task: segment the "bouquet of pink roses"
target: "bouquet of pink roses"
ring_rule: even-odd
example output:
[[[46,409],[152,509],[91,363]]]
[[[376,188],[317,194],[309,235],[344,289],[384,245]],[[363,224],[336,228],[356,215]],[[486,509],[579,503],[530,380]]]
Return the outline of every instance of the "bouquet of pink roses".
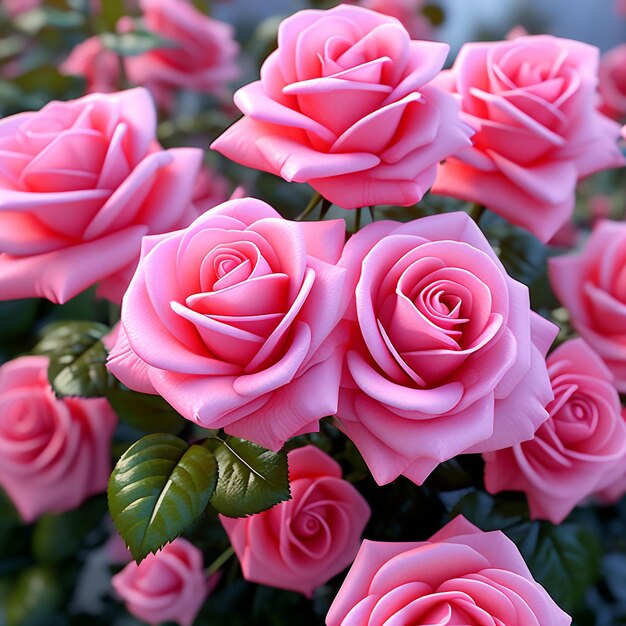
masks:
[[[571,39],[520,33],[500,41],[465,43],[447,68],[449,45],[435,40],[444,13],[417,0],[366,1],[304,9],[256,27],[233,7],[183,0],[6,2],[0,13],[0,138],[0,625],[251,624],[285,626],[295,618],[305,626],[609,626],[625,620],[626,436],[626,87],[623,45],[601,57],[597,47]]]

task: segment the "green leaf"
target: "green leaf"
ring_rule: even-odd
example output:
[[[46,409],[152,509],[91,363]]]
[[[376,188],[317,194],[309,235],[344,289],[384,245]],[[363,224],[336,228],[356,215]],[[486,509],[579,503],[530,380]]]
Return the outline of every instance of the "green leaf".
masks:
[[[110,330],[107,326],[94,322],[62,322],[49,325],[44,331],[44,337],[35,347],[33,352],[49,356],[50,360],[48,376],[51,385],[57,396],[103,397],[116,382],[106,367],[107,352],[100,339]]]
[[[536,580],[543,585],[555,601],[567,612],[571,612],[579,606],[588,587],[594,583],[599,575],[601,551],[596,535],[578,524],[566,523],[555,526],[547,522],[532,522],[507,530],[507,534],[518,546]]]
[[[176,43],[147,30],[134,30],[126,33],[104,33],[100,35],[100,39],[105,47],[124,57],[135,56],[157,49],[178,47]]]
[[[174,434],[180,433],[186,424],[186,420],[179,415],[163,398],[157,395],[143,394],[131,391],[119,389],[111,389],[107,395],[107,399],[119,417],[125,422],[134,428],[147,433],[152,433],[156,432]]]
[[[218,481],[211,502],[212,506],[219,512],[230,517],[242,517],[264,511],[290,498],[287,456],[284,452],[273,452],[248,441],[230,437],[216,445],[214,451],[218,467]]]
[[[217,464],[212,452],[205,447],[189,444],[170,434],[153,434],[142,438],[127,450],[118,462],[111,475],[108,487],[109,509],[118,530],[137,562],[178,536],[203,513],[214,490],[217,479]]]

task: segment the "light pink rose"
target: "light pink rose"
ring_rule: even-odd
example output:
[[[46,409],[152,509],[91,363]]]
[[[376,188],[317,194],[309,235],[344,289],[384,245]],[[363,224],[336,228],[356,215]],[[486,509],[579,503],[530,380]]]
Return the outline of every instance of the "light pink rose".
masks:
[[[344,327],[339,326],[345,270],[336,266],[342,250],[345,234],[345,221],[290,222],[260,200],[245,198],[226,202],[202,215],[188,229],[164,235],[144,238],[140,263],[123,301],[119,336],[107,367],[129,388],[148,393],[159,393],[186,418],[208,428],[224,428],[226,432],[278,451],[289,437],[319,429],[318,420],[336,411],[341,366],[346,340]]]
[[[363,531],[370,516],[370,507],[354,486],[342,479],[341,466],[329,456],[312,445],[289,451],[289,474],[292,499],[259,514],[239,519],[219,516],[241,564],[244,578],[249,581],[299,592],[310,598],[313,591],[351,564],[359,548]]]
[[[370,223],[347,242],[340,264],[348,270],[348,294],[354,294],[346,315],[352,327],[337,412],[343,429],[358,447],[378,484],[386,484],[402,474],[420,485],[437,464],[465,452],[479,452],[506,447],[530,438],[548,416],[544,406],[553,398],[544,357],[557,331],[556,327],[530,310],[528,288],[509,277],[479,228],[465,213],[449,213],[415,220],[405,224],[386,221]]]
[[[66,398],[57,400],[48,382],[48,358],[43,356],[25,356],[5,363],[0,368],[0,483],[15,505],[24,521],[31,522],[45,512],[58,513],[76,508],[88,497],[105,491],[110,472],[110,453],[112,436],[117,420],[116,416],[105,399]]]
[[[190,148],[163,150],[155,143],[156,115],[149,93],[141,88],[108,95],[93,94],[74,101],[49,103],[40,111],[13,115],[0,121],[0,300],[40,296],[61,304],[94,284],[99,283],[99,295],[114,301],[120,301],[136,266],[142,237],[186,226],[195,218],[195,210],[191,203],[193,188],[202,157],[202,150]]]
[[[425,4],[425,0],[360,0],[359,5],[365,8],[376,11],[380,13],[394,17],[400,21],[409,34],[412,39],[428,39],[432,34],[432,26],[430,22],[422,12]]]
[[[624,455],[617,467],[615,472],[607,476],[605,480],[599,485],[597,490],[596,495],[601,502],[608,504],[614,503],[621,499],[626,493],[626,455]],[[626,407],[622,407],[622,418],[626,423]]]
[[[626,222],[602,221],[595,227],[582,252],[549,259],[549,274],[551,285],[562,304],[568,309],[573,327],[602,358],[615,377],[615,385],[620,392],[626,393]]]
[[[433,183],[438,162],[470,145],[471,129],[460,121],[458,104],[448,94],[428,84],[440,71],[448,52],[447,44],[413,41],[398,20],[360,7],[341,5],[329,10],[303,10],[283,21],[278,30],[278,49],[269,56],[261,68],[261,80],[245,86],[235,93],[235,102],[245,115],[210,146],[236,162],[282,176],[286,181],[306,182],[331,202],[348,209],[377,204],[409,205],[418,201]]]
[[[474,146],[446,161],[440,169],[433,191],[484,205],[513,223],[527,229],[543,241],[548,241],[573,213],[577,180],[597,171],[622,165],[626,162],[617,145],[619,126],[596,110],[596,89],[599,54],[596,48],[580,42],[544,35],[522,37],[509,41],[467,44],[463,46],[451,70],[442,74],[436,84],[456,95],[460,102],[466,121],[479,129],[474,138]]]
[[[236,60],[240,48],[233,37],[233,29],[231,25],[211,18],[200,12],[187,0],[140,0],[139,4],[143,13],[143,22],[146,29],[171,42],[171,47],[159,48],[134,56],[124,58],[127,76],[132,83],[148,87],[154,93],[157,102],[171,109],[173,89],[186,89],[220,95],[225,93],[227,83],[238,77],[240,72]],[[123,17],[118,26],[119,31],[126,32],[135,28],[133,22]]]
[[[100,37],[95,36],[85,40],[73,48],[69,56],[59,67],[59,71],[64,74],[81,76],[85,78],[87,83],[87,93],[99,92],[104,93],[114,92],[118,89],[120,81],[120,65],[121,61],[117,54],[104,46]]]
[[[626,44],[622,44],[605,53],[601,60],[599,72],[599,88],[601,99],[601,106],[600,111],[618,121],[626,119]]]
[[[133,561],[112,578],[113,587],[119,596],[125,601],[128,611],[136,617],[153,626],[172,620],[182,626],[191,626],[210,592],[214,589],[218,581],[219,574],[215,574],[206,580],[203,568],[203,556],[199,549],[183,538],[179,538],[166,545],[155,554],[150,554],[138,565]]]
[[[396,543],[364,541],[353,565],[330,609],[326,619],[327,626],[431,625],[456,624],[466,626],[570,626],[571,618],[560,609],[541,585],[534,580],[516,546],[501,531],[483,532],[459,515],[426,542]]]
[[[524,492],[527,497],[532,518],[547,519],[556,524],[561,523],[576,505],[613,477],[626,454],[626,424],[622,418],[618,393],[612,384],[613,376],[594,352],[582,339],[574,339],[563,344],[548,357],[547,363],[555,398],[546,407],[550,417],[537,431],[533,439],[505,449],[484,454],[486,488],[491,494],[512,490]]]

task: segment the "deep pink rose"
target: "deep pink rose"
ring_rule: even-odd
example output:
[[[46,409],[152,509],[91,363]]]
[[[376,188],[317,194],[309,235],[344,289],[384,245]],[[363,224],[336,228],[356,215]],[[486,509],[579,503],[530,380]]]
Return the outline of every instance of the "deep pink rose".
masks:
[[[128,611],[139,619],[153,626],[172,620],[182,626],[191,626],[209,593],[213,590],[218,581],[219,574],[215,574],[207,580],[204,573],[202,552],[188,541],[181,537],[166,545],[155,554],[150,554],[138,565],[133,561],[112,578],[113,587],[119,596],[125,601]]]
[[[599,74],[599,89],[601,97],[601,111],[614,119],[623,121],[626,117],[626,44],[622,44],[607,52],[601,59]]]
[[[516,546],[501,531],[483,532],[459,515],[427,541],[412,543],[395,543],[364,541],[353,565],[330,609],[326,621],[327,626],[437,625],[488,626],[570,626],[571,618],[560,609],[541,585],[534,580]]]
[[[195,210],[191,203],[194,183],[202,157],[201,150],[190,148],[161,150],[155,141],[156,117],[152,99],[144,89],[135,89],[108,95],[93,94],[74,101],[49,103],[41,111],[16,114],[0,121],[0,300],[42,296],[56,303],[65,302],[95,283],[99,283],[99,295],[115,301],[121,300],[137,262],[142,237],[186,226],[194,219]]]
[[[60,72],[64,74],[81,76],[85,78],[87,85],[87,93],[99,92],[104,93],[114,92],[118,89],[120,81],[120,65],[121,61],[117,54],[104,46],[100,37],[95,36],[85,40],[73,48],[69,56],[59,67]]]
[[[425,0],[360,0],[359,5],[365,8],[376,11],[380,13],[394,17],[400,21],[407,31],[412,39],[428,39],[432,33],[432,26],[429,20],[422,12],[425,4]]]
[[[208,428],[224,428],[228,433],[276,450],[291,436],[318,430],[318,419],[336,411],[341,365],[346,341],[344,328],[339,325],[345,270],[336,266],[342,250],[345,233],[344,220],[316,222],[293,222],[286,220],[261,200],[246,198],[226,202],[202,215],[186,230],[144,239],[139,267],[124,298],[121,315],[122,327],[107,366],[128,387],[148,393],[159,393],[186,418]]]
[[[25,356],[6,363],[0,367],[0,482],[26,522],[31,522],[45,512],[58,513],[76,508],[88,497],[105,491],[110,472],[110,452],[112,436],[117,420],[116,416],[105,399],[66,398],[57,400],[48,382],[48,358],[43,356]]]
[[[448,94],[428,84],[440,71],[448,52],[447,44],[412,40],[398,20],[360,7],[341,5],[329,10],[303,10],[283,21],[278,31],[278,49],[269,56],[261,68],[261,80],[242,87],[235,95],[235,102],[245,115],[210,146],[236,162],[281,176],[288,181],[307,182],[328,200],[347,209],[377,204],[409,205],[418,201],[433,183],[438,162],[470,145],[471,129],[460,121],[458,104]]]
[[[599,500],[605,503],[611,504],[616,502],[626,494],[626,455],[624,455],[617,467],[615,472],[607,476],[605,480],[599,485],[596,494]],[[626,423],[626,407],[622,407],[622,418]]]
[[[574,339],[563,344],[548,357],[547,363],[555,398],[546,407],[550,417],[536,432],[534,438],[509,448],[484,454],[485,464],[485,486],[490,493],[512,490],[525,492],[528,500],[532,517],[549,520],[556,524],[562,522],[575,506],[618,472],[620,464],[626,455],[626,424],[622,417],[618,393],[612,384],[613,377],[593,350],[581,339]]]
[[[602,221],[595,227],[582,252],[549,259],[549,275],[552,286],[562,304],[568,309],[573,327],[602,358],[615,377],[615,385],[621,393],[626,393],[626,222]]]
[[[359,548],[363,531],[370,516],[370,507],[355,487],[343,479],[339,463],[313,445],[289,451],[289,474],[292,499],[282,503],[262,513],[239,519],[219,516],[241,564],[244,578],[249,581],[299,592],[310,598],[313,591],[351,564]]]
[[[386,484],[402,474],[420,485],[437,464],[464,452],[479,452],[501,448],[530,438],[548,416],[544,406],[553,398],[544,357],[556,333],[556,327],[530,310],[527,287],[510,278],[477,225],[464,213],[449,213],[415,220],[406,224],[384,221],[369,224],[347,242],[340,264],[348,270],[348,294],[354,294],[346,315],[352,328],[337,413],[343,429],[358,447],[378,484]]]
[[[198,11],[189,0],[139,0],[145,28],[170,42],[171,46],[151,50],[142,54],[125,58],[124,62],[128,78],[132,83],[148,87],[153,93],[157,102],[166,108],[171,108],[173,91],[177,89],[185,89],[223,96],[228,82],[238,77],[240,72],[236,60],[240,48],[233,37],[233,29],[231,25],[209,17]],[[122,18],[118,26],[119,31],[131,31],[136,26],[127,18]]]
[[[456,95],[460,102],[466,121],[479,129],[474,138],[474,146],[446,161],[440,169],[433,191],[484,205],[513,223],[526,228],[543,241],[548,241],[573,213],[578,179],[600,170],[625,164],[617,144],[619,126],[596,110],[596,89],[599,54],[596,48],[580,42],[543,35],[522,37],[507,41],[465,44],[460,51],[452,69],[442,74],[436,84]]]

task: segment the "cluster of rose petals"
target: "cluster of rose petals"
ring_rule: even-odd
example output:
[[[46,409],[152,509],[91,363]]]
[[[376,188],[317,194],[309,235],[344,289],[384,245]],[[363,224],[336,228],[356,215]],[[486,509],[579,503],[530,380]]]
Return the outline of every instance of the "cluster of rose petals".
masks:
[[[107,367],[129,388],[148,393],[159,393],[185,417],[207,428],[224,428],[227,432],[276,451],[291,436],[319,430],[318,419],[336,412],[340,374],[346,338],[340,319],[345,270],[336,265],[343,247],[345,228],[343,220],[316,222],[293,222],[284,219],[260,199],[244,198],[228,201],[207,212],[185,230],[143,239],[141,262],[123,299],[120,333]]]
[[[342,479],[342,472],[338,463],[325,453],[312,445],[290,451],[288,456],[291,499],[276,506],[269,510],[246,518],[236,519],[219,516],[240,561],[244,578],[249,581],[299,592],[311,598],[315,589],[325,583],[352,563],[359,548],[363,531],[370,516],[370,507],[353,485]]]
[[[132,83],[145,86],[150,89],[159,104],[169,109],[172,104],[173,90],[186,89],[222,96],[228,82],[238,77],[239,68],[236,62],[239,46],[234,39],[232,26],[224,22],[210,18],[195,8],[189,0],[140,0],[144,28],[168,41],[168,46],[154,49],[138,55],[124,58],[126,74]],[[118,30],[125,33],[137,27],[131,18],[122,18],[118,24]]]
[[[422,12],[425,4],[424,0],[360,0],[359,6],[387,15],[393,16],[400,21],[407,31],[412,39],[429,39],[432,33],[432,27],[430,21]]]
[[[616,120],[623,121],[626,117],[626,44],[622,44],[607,52],[601,59],[599,74],[599,90],[601,98],[601,111]]]
[[[576,183],[580,178],[600,170],[623,165],[625,161],[617,145],[620,130],[618,125],[597,111],[596,93],[599,56],[597,48],[575,41],[542,35],[516,38],[510,41],[465,44],[460,51],[452,69],[441,74],[436,84],[456,95],[460,102],[465,120],[477,128],[473,147],[446,161],[440,169],[433,191],[481,204],[515,224],[524,227],[543,241],[548,241],[569,218],[574,208]]]
[[[527,287],[510,278],[481,231],[466,213],[449,213],[415,220],[406,224],[384,221],[369,224],[348,240],[340,264],[348,270],[348,293],[354,294],[346,315],[352,329],[337,411],[343,429],[358,447],[378,484],[386,484],[402,474],[420,485],[437,464],[465,452],[480,452],[506,447],[530,438],[548,416],[544,406],[553,398],[545,363],[546,353],[558,329],[530,310]]]
[[[411,40],[405,29],[397,19],[356,6],[341,5],[326,11],[302,10],[282,22],[278,33],[278,49],[267,58],[261,69],[261,80],[244,86],[235,93],[235,102],[244,115],[210,146],[234,161],[281,176],[287,181],[306,182],[331,202],[347,209],[377,204],[409,205],[418,201],[433,183],[438,162],[469,146],[472,130],[460,120],[458,103],[446,93],[428,84],[440,71],[448,52],[447,44]]]
[[[134,562],[129,563],[123,570],[112,578],[113,587],[119,596],[125,601],[127,609],[136,617],[152,626],[172,621],[182,626],[191,626],[209,593],[213,590],[219,579],[217,573],[206,579],[203,569],[203,559],[201,551],[183,538],[178,538],[154,554],[150,554],[138,565]]]
[[[547,363],[555,398],[546,407],[550,417],[536,432],[534,438],[509,448],[485,454],[485,486],[490,493],[513,490],[526,492],[532,518],[547,519],[558,525],[571,512],[576,505],[606,482],[614,480],[626,455],[626,423],[622,417],[618,393],[612,384],[613,377],[600,359],[582,339],[574,339],[563,344],[548,357]]]
[[[326,618],[326,626],[389,626],[393,625],[430,626],[570,626],[571,618],[560,609],[541,585],[534,580],[517,548],[502,532],[482,532],[460,515],[425,542],[409,543],[394,543],[365,541]]]
[[[615,385],[620,392],[626,393],[626,222],[601,221],[595,228],[581,252],[549,259],[549,276],[552,287],[563,305],[568,309],[572,325],[575,329],[600,356],[615,376]]]
[[[59,71],[63,74],[81,76],[85,78],[87,85],[87,93],[109,93],[117,91],[120,80],[120,66],[121,60],[115,52],[105,47],[100,37],[95,36],[87,39],[74,47],[69,56],[59,67]]]
[[[105,399],[66,398],[57,399],[48,382],[48,358],[43,356],[25,356],[6,363],[0,367],[0,483],[10,497],[24,521],[31,522],[45,512],[58,513],[76,508],[88,497],[105,491],[110,471],[110,453],[112,436],[117,418]]]
[[[142,236],[187,226],[196,215],[191,199],[203,152],[194,148],[162,150],[155,141],[156,117],[153,103],[147,91],[135,89],[113,94],[93,94],[74,101],[49,103],[41,111],[16,114],[0,121],[0,300],[41,296],[57,303],[64,302],[96,283],[100,284],[99,295],[119,302],[137,264]]]

